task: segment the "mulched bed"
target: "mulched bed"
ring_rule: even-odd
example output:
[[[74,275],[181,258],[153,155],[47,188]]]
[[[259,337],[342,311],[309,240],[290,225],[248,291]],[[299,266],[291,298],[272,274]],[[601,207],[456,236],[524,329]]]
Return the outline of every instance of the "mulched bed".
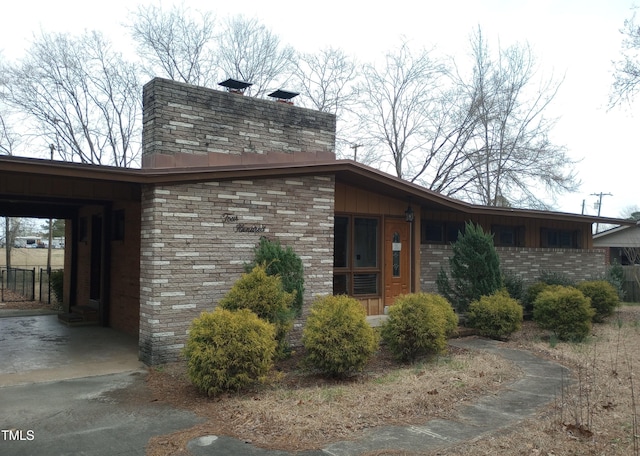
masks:
[[[0,302],[0,310],[34,310],[43,309],[49,311],[60,311],[62,306],[53,300],[52,303],[41,302],[37,300],[25,300],[25,297],[10,290],[5,289],[3,292],[4,300]]]

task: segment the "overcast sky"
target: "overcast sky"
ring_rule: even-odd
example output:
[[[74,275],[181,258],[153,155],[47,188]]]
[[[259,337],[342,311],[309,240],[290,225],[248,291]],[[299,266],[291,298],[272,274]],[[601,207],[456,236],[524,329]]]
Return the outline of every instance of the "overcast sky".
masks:
[[[545,76],[566,77],[551,111],[552,115],[561,117],[552,139],[566,146],[571,157],[581,161],[577,170],[583,184],[579,192],[560,198],[558,210],[580,214],[583,200],[587,200],[585,213],[596,214],[594,193],[612,193],[603,199],[602,216],[619,217],[630,206],[640,207],[640,198],[636,182],[640,163],[637,136],[640,104],[607,111],[612,75],[612,62],[620,57],[621,34],[619,30],[632,13],[633,2],[625,0],[507,0],[409,1],[377,2],[324,0],[320,2],[245,0],[241,2],[221,2],[193,0],[184,2],[191,7],[214,10],[218,17],[239,13],[256,17],[280,36],[283,41],[304,52],[314,52],[326,46],[340,47],[360,61],[370,61],[381,57],[386,50],[396,46],[402,35],[409,40],[412,48],[435,46],[439,52],[464,58],[468,50],[469,35],[479,24],[495,49],[498,39],[503,46],[516,42],[529,42]],[[78,33],[86,29],[99,29],[115,41],[126,34],[121,26],[130,11],[141,1],[135,0],[111,0],[104,2],[66,0],[50,1],[36,0],[28,1],[9,0],[0,9],[0,48],[8,59],[19,57],[38,30]],[[126,42],[120,39],[121,46],[127,47]],[[163,1],[165,7],[172,1]]]

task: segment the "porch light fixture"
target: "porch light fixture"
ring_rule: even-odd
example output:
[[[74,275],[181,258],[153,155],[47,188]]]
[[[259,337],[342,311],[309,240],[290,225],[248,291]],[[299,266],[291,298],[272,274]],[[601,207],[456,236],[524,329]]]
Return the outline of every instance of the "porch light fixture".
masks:
[[[414,221],[415,215],[413,210],[410,204],[405,212],[405,218],[406,222],[412,223]]]

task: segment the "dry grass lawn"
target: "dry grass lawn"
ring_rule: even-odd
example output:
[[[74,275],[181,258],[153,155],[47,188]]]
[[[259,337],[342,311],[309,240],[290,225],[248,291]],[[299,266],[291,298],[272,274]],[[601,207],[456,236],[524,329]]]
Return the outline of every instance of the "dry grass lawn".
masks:
[[[41,267],[46,268],[47,262],[47,249],[29,248],[11,248],[11,257],[12,267],[30,269],[34,267],[38,268]],[[51,264],[53,269],[64,267],[64,249],[52,249],[51,254]],[[4,248],[0,248],[0,267],[6,267],[6,251]]]
[[[147,455],[188,455],[185,444],[192,438],[208,434],[233,436],[261,447],[292,451],[321,448],[334,441],[358,438],[365,429],[385,425],[418,424],[437,417],[455,419],[458,408],[480,396],[497,392],[519,377],[520,372],[505,360],[488,354],[451,349],[448,354],[410,366],[398,366],[385,350],[381,350],[362,375],[345,382],[334,381],[307,374],[297,369],[300,353],[279,366],[268,384],[249,391],[212,398],[204,397],[193,388],[186,377],[184,363],[175,363],[150,371],[148,384],[155,398],[192,411],[205,418],[206,422],[189,429],[151,439],[147,449]],[[584,344],[557,343],[529,321],[507,344],[512,347],[530,351],[568,366],[573,374],[572,384],[555,401],[537,415],[513,428],[462,445],[424,454],[443,455],[638,455],[637,447],[636,396],[639,392],[634,370],[640,370],[640,307],[625,306],[606,323],[594,326],[592,337]],[[377,452],[376,455],[406,453],[400,452]]]

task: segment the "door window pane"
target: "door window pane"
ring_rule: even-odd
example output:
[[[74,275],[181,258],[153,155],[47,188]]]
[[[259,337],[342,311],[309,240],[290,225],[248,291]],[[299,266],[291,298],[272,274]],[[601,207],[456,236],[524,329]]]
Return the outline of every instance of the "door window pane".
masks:
[[[400,277],[400,257],[401,249],[400,236],[398,232],[394,232],[392,240],[392,273],[393,277]]]

